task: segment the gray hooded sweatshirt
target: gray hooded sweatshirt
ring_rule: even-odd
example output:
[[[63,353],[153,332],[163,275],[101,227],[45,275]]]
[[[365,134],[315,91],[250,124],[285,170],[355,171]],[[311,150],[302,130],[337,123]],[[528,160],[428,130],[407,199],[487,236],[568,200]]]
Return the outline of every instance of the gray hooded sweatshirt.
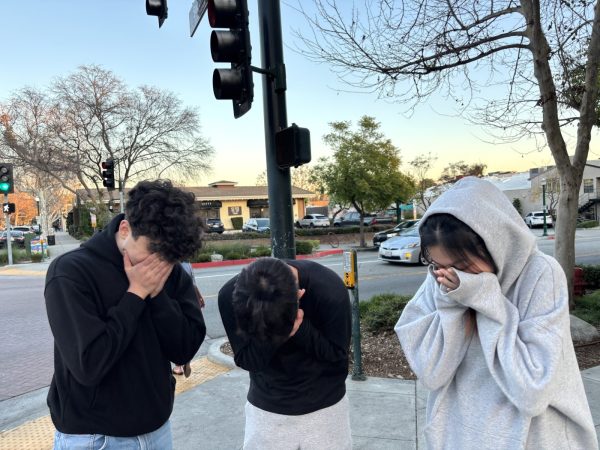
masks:
[[[461,180],[432,204],[422,220],[435,213],[451,214],[472,228],[484,241],[498,268],[498,273],[470,274],[456,270],[461,284],[453,291],[443,292],[430,269],[426,279],[404,310],[395,328],[405,354],[415,374],[430,391],[427,404],[425,435],[428,449],[475,450],[494,449],[598,449],[597,438],[571,339],[566,277],[556,260],[538,251],[534,237],[506,196],[489,182],[470,177]],[[477,331],[467,336],[465,332],[465,312],[470,308],[476,311]]]

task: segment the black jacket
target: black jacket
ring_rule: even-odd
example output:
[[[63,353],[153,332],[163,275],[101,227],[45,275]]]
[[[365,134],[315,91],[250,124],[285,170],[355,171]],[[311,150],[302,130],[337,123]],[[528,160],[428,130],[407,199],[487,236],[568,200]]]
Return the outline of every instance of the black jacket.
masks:
[[[219,293],[219,308],[224,326],[234,353],[235,364],[250,372],[250,386],[247,399],[253,405],[266,411],[286,415],[298,415],[310,413],[333,405],[342,399],[345,394],[345,381],[348,374],[348,352],[351,334],[351,309],[348,293],[339,276],[327,268],[313,261],[285,261],[299,270],[300,289],[307,289],[300,301],[300,307],[304,312],[304,319],[296,334],[279,347],[242,338],[238,333],[232,305],[232,296],[237,276],[227,282]]]
[[[163,290],[157,297],[144,300],[127,291],[129,283],[124,271],[123,258],[116,245],[115,234],[123,215],[118,215],[102,233],[95,235],[78,249],[63,255],[52,262],[47,273],[45,289],[46,308],[54,340],[54,373],[47,400],[54,426],[63,433],[76,434],[101,434],[115,436],[135,436],[156,430],[168,420],[173,408],[175,380],[171,373],[170,360],[181,365],[192,359],[204,339],[206,329],[190,278],[177,263]]]

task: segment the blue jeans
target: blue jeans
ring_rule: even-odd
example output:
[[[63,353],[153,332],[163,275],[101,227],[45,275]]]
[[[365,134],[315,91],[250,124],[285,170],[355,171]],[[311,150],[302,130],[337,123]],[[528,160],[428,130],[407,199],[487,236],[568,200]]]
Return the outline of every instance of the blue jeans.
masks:
[[[67,434],[56,431],[53,450],[172,450],[172,437],[170,423],[168,420],[163,426],[153,432],[133,437],[117,437],[95,434]]]

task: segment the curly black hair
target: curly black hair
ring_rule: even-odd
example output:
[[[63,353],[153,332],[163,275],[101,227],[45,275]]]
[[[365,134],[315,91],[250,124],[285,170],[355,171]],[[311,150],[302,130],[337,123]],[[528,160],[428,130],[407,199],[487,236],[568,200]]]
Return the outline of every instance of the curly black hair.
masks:
[[[298,309],[298,284],[292,271],[288,265],[282,261],[274,258],[264,257],[257,260],[243,269],[237,278],[234,289],[232,303],[238,327],[237,333],[246,338],[254,338],[261,342],[268,342],[277,346],[287,340],[295,322]]]
[[[197,207],[194,194],[177,188],[168,180],[158,180],[154,181],[142,181],[129,191],[128,200],[125,206],[125,215],[131,227],[133,238],[144,236],[150,240],[150,251],[158,253],[161,257],[170,262],[183,261],[191,258],[202,245],[203,227],[202,220],[197,214]]]

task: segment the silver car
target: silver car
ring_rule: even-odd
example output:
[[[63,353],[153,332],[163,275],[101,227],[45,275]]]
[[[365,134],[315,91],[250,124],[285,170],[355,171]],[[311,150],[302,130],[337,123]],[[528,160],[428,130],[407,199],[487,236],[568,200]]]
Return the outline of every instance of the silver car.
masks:
[[[329,227],[330,223],[329,218],[321,214],[306,214],[299,222],[300,227],[304,228],[305,227]]]
[[[409,263],[427,265],[429,264],[423,257],[421,253],[420,238],[418,230],[418,226],[414,226],[400,234],[381,243],[379,250],[379,260],[386,261],[392,263]]]

